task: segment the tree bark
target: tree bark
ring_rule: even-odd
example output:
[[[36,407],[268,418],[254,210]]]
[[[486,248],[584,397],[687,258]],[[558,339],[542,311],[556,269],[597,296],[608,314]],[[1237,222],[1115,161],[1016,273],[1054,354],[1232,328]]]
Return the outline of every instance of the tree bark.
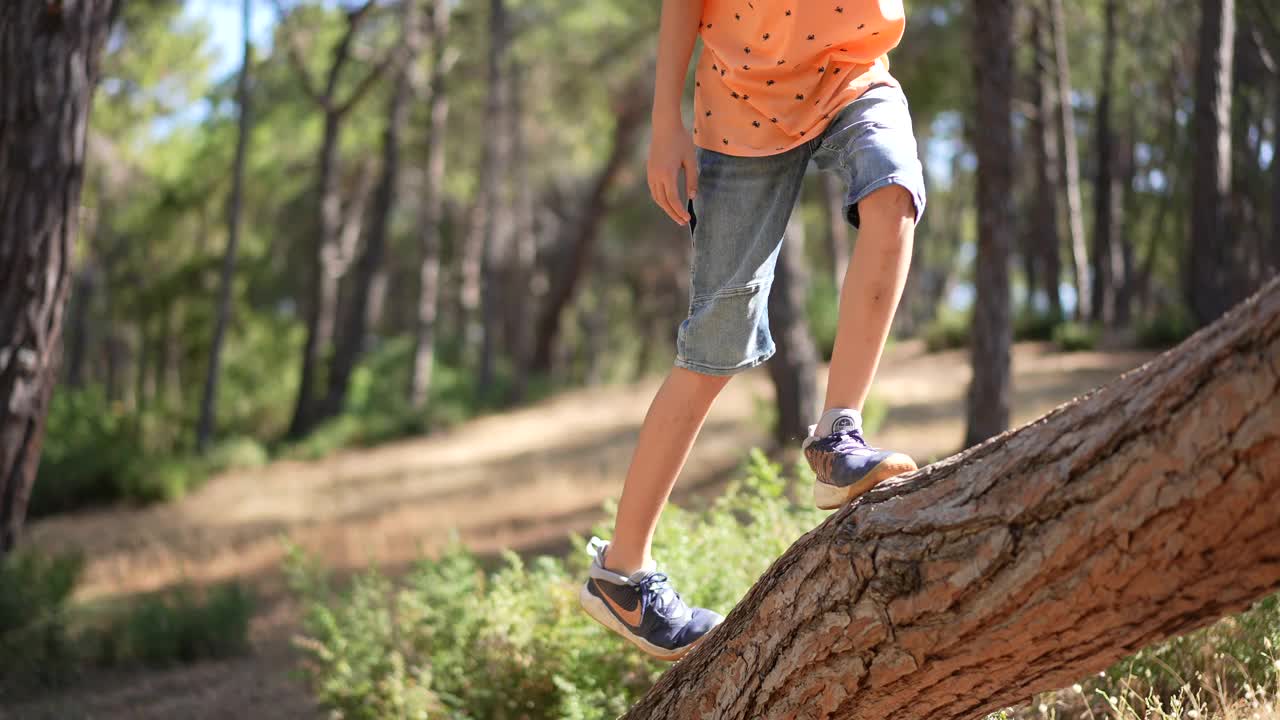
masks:
[[[973,445],[1008,428],[1009,416],[1011,320],[1009,277],[1009,255],[1015,231],[1012,186],[1013,166],[1008,148],[1013,147],[1012,108],[1014,70],[1012,44],[1012,0],[974,0],[975,16],[985,20],[975,24],[973,38],[974,73],[977,90],[977,124],[982,130],[976,141],[977,169],[978,245],[975,266],[975,298],[971,350],[973,377],[968,393],[966,445]]]
[[[778,416],[774,431],[777,444],[782,447],[806,438],[808,425],[816,416],[819,401],[816,381],[818,358],[806,315],[807,281],[805,267],[805,239],[802,222],[796,213],[789,221],[779,254],[768,304],[769,323],[777,339],[777,352],[767,366],[775,391]]]
[[[1089,271],[1089,262],[1084,227],[1080,182],[1079,155],[1071,93],[1071,81],[1066,28],[1066,18],[1062,0],[1049,0],[1049,24],[1055,56],[1059,118],[1058,129],[1060,133],[1063,179],[1066,191],[1068,228],[1077,298],[1076,316],[1081,319],[1091,317],[1092,286]]]
[[[1191,237],[1189,243],[1186,292],[1189,307],[1197,322],[1203,325],[1213,321],[1230,307],[1235,290],[1230,284],[1236,239],[1230,229],[1228,202],[1231,186],[1231,82],[1234,53],[1235,17],[1235,0],[1200,0],[1201,20],[1196,78],[1194,171],[1192,177]]]
[[[210,447],[215,431],[218,387],[220,376],[221,353],[232,310],[232,292],[241,225],[245,168],[251,126],[250,91],[250,76],[252,64],[251,20],[252,0],[244,0],[242,10],[243,49],[241,70],[237,85],[237,98],[239,109],[237,144],[234,157],[231,194],[228,204],[228,237],[221,272],[218,302],[215,313],[215,326],[210,348],[208,364],[196,434],[196,446],[202,454]]]
[[[402,135],[407,124],[413,91],[411,74],[420,50],[421,40],[417,9],[418,0],[404,0],[399,20],[402,34],[398,55],[395,81],[388,103],[387,118],[383,139],[382,175],[374,195],[370,230],[355,269],[353,287],[331,366],[326,396],[318,411],[316,421],[322,422],[343,412],[352,373],[364,350],[369,327],[369,310],[376,277],[383,264],[391,221],[396,207],[401,161]]]
[[[419,268],[419,294],[415,324],[415,345],[409,385],[410,404],[416,411],[425,408],[434,364],[435,330],[440,291],[439,286],[441,254],[440,237],[443,220],[443,187],[446,165],[445,139],[449,106],[448,99],[447,77],[452,62],[446,50],[450,16],[449,2],[433,2],[428,31],[433,55],[429,89],[428,111],[430,124],[426,150],[426,174],[422,201],[421,258]]]
[[[801,718],[969,720],[1102,670],[1127,654],[1234,612],[1280,587],[1280,352],[1280,280],[1223,319],[1149,364],[1025,427],[940,463],[887,482],[832,516],[786,551],[702,645],[662,678],[625,718]]]
[[[94,87],[99,76],[100,60],[117,6],[114,0],[83,0],[58,4],[34,0],[10,0],[0,5],[0,169],[0,556],[13,549],[21,529],[42,446],[47,412],[61,354],[61,337],[86,154],[86,134]]]

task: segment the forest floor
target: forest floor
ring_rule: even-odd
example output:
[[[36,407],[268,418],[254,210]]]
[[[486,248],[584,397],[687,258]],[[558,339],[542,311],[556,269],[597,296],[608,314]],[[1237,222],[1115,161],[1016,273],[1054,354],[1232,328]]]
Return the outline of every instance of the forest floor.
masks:
[[[286,461],[219,477],[179,502],[142,509],[111,509],[50,518],[33,524],[25,541],[46,551],[80,549],[88,559],[79,600],[125,597],[187,582],[198,585],[239,578],[253,588],[259,604],[252,630],[253,653],[245,657],[166,670],[96,672],[59,691],[0,709],[0,718],[168,719],[173,718],[323,718],[297,676],[298,658],[290,640],[298,628],[299,609],[286,591],[280,570],[285,536],[339,570],[355,570],[375,563],[393,572],[447,542],[453,530],[473,551],[565,552],[569,531],[584,532],[603,517],[602,502],[617,495],[642,420],[659,378],[629,384],[571,391],[519,410],[474,420],[449,431],[369,449],[348,451],[314,462]],[[890,348],[873,392],[889,406],[887,420],[872,441],[914,455],[922,464],[949,454],[961,446],[969,368],[965,350],[929,355],[914,341]],[[767,375],[758,369],[732,381],[715,406],[677,488],[676,502],[698,502],[732,476],[750,447],[767,443],[762,421],[773,399]],[[1020,425],[1150,359],[1151,352],[1054,353],[1046,344],[1019,344],[1014,351],[1014,422]]]

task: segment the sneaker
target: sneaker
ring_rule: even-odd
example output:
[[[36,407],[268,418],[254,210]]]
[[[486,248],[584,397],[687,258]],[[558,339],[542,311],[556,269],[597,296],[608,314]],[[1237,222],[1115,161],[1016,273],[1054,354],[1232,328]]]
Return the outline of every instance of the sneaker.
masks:
[[[607,628],[620,635],[654,658],[666,661],[677,661],[701,641],[709,631],[724,619],[718,614],[702,608],[690,608],[672,587],[667,575],[650,566],[629,576],[617,574],[602,565],[608,545],[594,536],[586,548],[593,557],[588,580],[579,593],[580,603],[588,615]]]
[[[861,416],[851,410],[845,410],[829,424],[835,431],[818,435],[818,425],[809,426],[809,435],[802,445],[805,456],[816,476],[815,501],[820,509],[835,509],[860,496],[882,481],[917,469],[916,463],[906,454],[870,447],[861,433]]]

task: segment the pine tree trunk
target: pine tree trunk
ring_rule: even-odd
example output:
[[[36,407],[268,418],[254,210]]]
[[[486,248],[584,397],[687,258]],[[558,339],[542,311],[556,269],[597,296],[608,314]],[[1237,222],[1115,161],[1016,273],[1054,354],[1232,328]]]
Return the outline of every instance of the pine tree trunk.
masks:
[[[0,5],[0,556],[13,549],[20,533],[44,438],[46,417],[61,355],[61,338],[86,155],[86,130],[102,54],[116,9],[115,0],[82,0],[70,3],[48,3],[41,0],[8,0]]]
[[[1040,243],[1044,282],[1048,296],[1050,313],[1056,320],[1063,317],[1061,297],[1061,255],[1062,241],[1060,233],[1057,179],[1060,174],[1059,157],[1054,105],[1055,85],[1052,73],[1052,63],[1045,17],[1038,3],[1031,7],[1034,60],[1035,66],[1033,92],[1037,110],[1031,123],[1036,140],[1033,146],[1036,170],[1034,216]]]
[[[1280,329],[1280,280],[1226,318],[1140,369],[1012,433],[912,474],[886,482],[800,539],[772,567],[704,643],[662,677],[625,718],[651,720],[707,718],[735,719],[971,720],[1098,672],[1138,649],[1200,627],[1280,588]]]
[[[432,8],[428,31],[433,55],[428,104],[429,125],[426,152],[426,173],[422,199],[421,254],[419,269],[419,294],[415,324],[415,345],[409,385],[410,406],[419,411],[426,407],[434,363],[436,319],[440,294],[440,236],[443,219],[443,187],[446,165],[445,138],[449,108],[447,82],[449,62],[446,52],[450,15],[449,2],[434,2]]]
[[[218,387],[220,376],[221,353],[232,310],[232,293],[242,217],[245,167],[251,126],[250,113],[250,74],[252,65],[251,20],[252,0],[244,0],[242,10],[243,53],[240,75],[237,86],[237,100],[239,108],[239,122],[237,142],[232,171],[232,188],[228,206],[228,238],[222,265],[214,332],[211,342],[208,364],[196,434],[196,444],[199,451],[204,452],[209,448],[215,432]]]
[[[1071,95],[1071,81],[1066,28],[1066,18],[1062,0],[1049,0],[1049,22],[1054,50],[1057,86],[1063,179],[1067,200],[1067,223],[1077,298],[1076,316],[1081,319],[1091,317],[1092,286],[1089,271],[1090,266],[1085,236],[1080,181],[1079,154]]]
[[[508,12],[505,0],[490,0],[490,57],[486,111],[486,144],[489,150],[485,181],[488,186],[486,218],[487,232],[481,266],[481,311],[482,341],[477,383],[482,392],[490,386],[495,377],[499,356],[507,350],[503,329],[505,306],[509,299],[513,227],[512,218],[513,207],[510,177],[512,146],[508,116],[511,110],[508,60],[510,39]]]
[[[315,419],[320,422],[336,416],[344,410],[352,373],[364,350],[369,328],[370,305],[377,275],[382,268],[392,219],[396,206],[401,163],[402,137],[408,121],[413,91],[411,74],[420,50],[421,40],[417,9],[418,0],[404,0],[399,21],[402,35],[393,88],[389,99],[383,139],[382,174],[374,194],[370,228],[364,247],[356,264],[350,297],[329,373],[327,393]]]
[[[1114,142],[1111,119],[1116,57],[1116,26],[1117,0],[1104,0],[1104,36],[1101,72],[1102,79],[1098,102],[1095,146],[1097,170],[1094,192],[1093,267],[1092,282],[1091,319],[1109,327],[1115,325],[1115,305],[1119,271],[1113,264],[1113,258],[1118,259],[1118,254],[1113,253],[1115,218],[1115,202],[1118,189],[1113,162]]]
[[[1008,261],[1015,231],[1012,207],[1012,160],[1008,149],[1013,146],[1012,107],[1014,72],[1012,44],[1012,0],[974,0],[975,17],[984,17],[983,23],[976,24],[972,41],[977,95],[977,126],[983,129],[976,140],[977,168],[978,244],[975,266],[975,300],[971,346],[973,377],[968,393],[966,445],[972,445],[1007,429],[1009,416],[1011,320]]]
[[[1196,81],[1194,171],[1192,175],[1191,235],[1187,263],[1187,300],[1195,320],[1202,325],[1213,321],[1230,307],[1234,289],[1230,284],[1234,254],[1231,250],[1237,240],[1232,234],[1228,204],[1231,187],[1231,83],[1234,52],[1235,20],[1235,0],[1200,0],[1201,20]]]
[[[316,191],[317,237],[311,272],[311,294],[307,317],[307,337],[304,345],[300,384],[288,436],[294,438],[306,435],[317,423],[316,383],[322,372],[321,362],[331,346],[338,314],[339,284],[349,262],[351,239],[358,230],[363,208],[363,198],[355,204],[355,209],[347,211],[345,223],[339,182],[340,174],[339,162],[340,138],[345,119],[381,73],[384,66],[378,66],[361,79],[346,99],[339,99],[339,88],[344,70],[352,58],[354,37],[377,0],[367,1],[347,14],[344,33],[332,50],[324,87],[319,89],[313,86],[300,50],[294,46],[294,37],[284,30],[289,59],[300,83],[324,116],[324,129],[318,159]]]
[[[510,107],[507,115],[511,141],[510,174],[512,181],[512,218],[509,296],[505,304],[504,331],[507,337],[514,375],[505,402],[511,405],[523,401],[528,387],[533,324],[538,310],[534,295],[533,278],[537,262],[538,237],[534,225],[534,205],[524,114],[525,68],[519,61],[511,61],[507,73]]]
[[[635,147],[636,138],[643,129],[649,106],[647,101],[635,101],[650,96],[641,81],[630,83],[617,100],[618,106],[610,153],[603,167],[597,174],[578,207],[578,216],[568,240],[567,257],[550,279],[550,287],[536,324],[531,370],[546,372],[551,369],[553,352],[560,333],[562,315],[576,294],[582,277],[589,265],[596,241],[608,207],[607,195]],[[638,77],[648,78],[647,71]]]
[[[779,254],[768,304],[769,323],[777,340],[777,352],[767,365],[775,391],[778,418],[775,428],[775,439],[780,447],[801,441],[807,434],[808,424],[817,418],[819,402],[816,380],[818,358],[806,315],[807,283],[805,264],[805,235],[798,214],[789,221]]]

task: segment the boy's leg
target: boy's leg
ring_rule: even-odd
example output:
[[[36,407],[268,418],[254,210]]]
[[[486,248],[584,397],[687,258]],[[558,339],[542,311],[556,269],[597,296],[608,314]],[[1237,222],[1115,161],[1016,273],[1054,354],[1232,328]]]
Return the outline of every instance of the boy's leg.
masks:
[[[900,185],[888,185],[874,191],[858,203],[861,224],[854,251],[847,269],[840,298],[837,330],[830,367],[824,410],[843,408],[862,410],[879,363],[906,280],[912,252],[915,224],[915,204],[910,194]]]
[[[711,376],[675,366],[651,403],[639,436],[618,507],[614,534],[606,559],[608,569],[629,576],[649,564],[652,538],[658,519],[713,402],[731,376]]]
[[[875,87],[843,109],[824,132],[821,149],[815,157],[820,167],[842,173],[849,186],[845,215],[860,230],[841,292],[838,324],[823,412],[804,443],[805,454],[817,477],[815,500],[820,507],[833,508],[851,500],[883,480],[916,468],[914,461],[904,454],[871,447],[863,437],[861,415],[904,287],[912,249],[915,226],[924,210],[925,194],[923,178],[906,99],[898,87]]]
[[[767,320],[767,301],[780,243],[797,198],[813,146],[807,145],[775,156],[739,157],[698,149],[699,192],[690,204],[692,252],[689,316],[681,323],[677,337],[675,366],[649,408],[625,482],[611,545],[593,537],[590,577],[580,593],[580,603],[593,618],[658,659],[677,659],[722,619],[713,611],[687,607],[650,558],[650,544],[660,514],[712,403],[731,376],[765,362],[775,351]]]

